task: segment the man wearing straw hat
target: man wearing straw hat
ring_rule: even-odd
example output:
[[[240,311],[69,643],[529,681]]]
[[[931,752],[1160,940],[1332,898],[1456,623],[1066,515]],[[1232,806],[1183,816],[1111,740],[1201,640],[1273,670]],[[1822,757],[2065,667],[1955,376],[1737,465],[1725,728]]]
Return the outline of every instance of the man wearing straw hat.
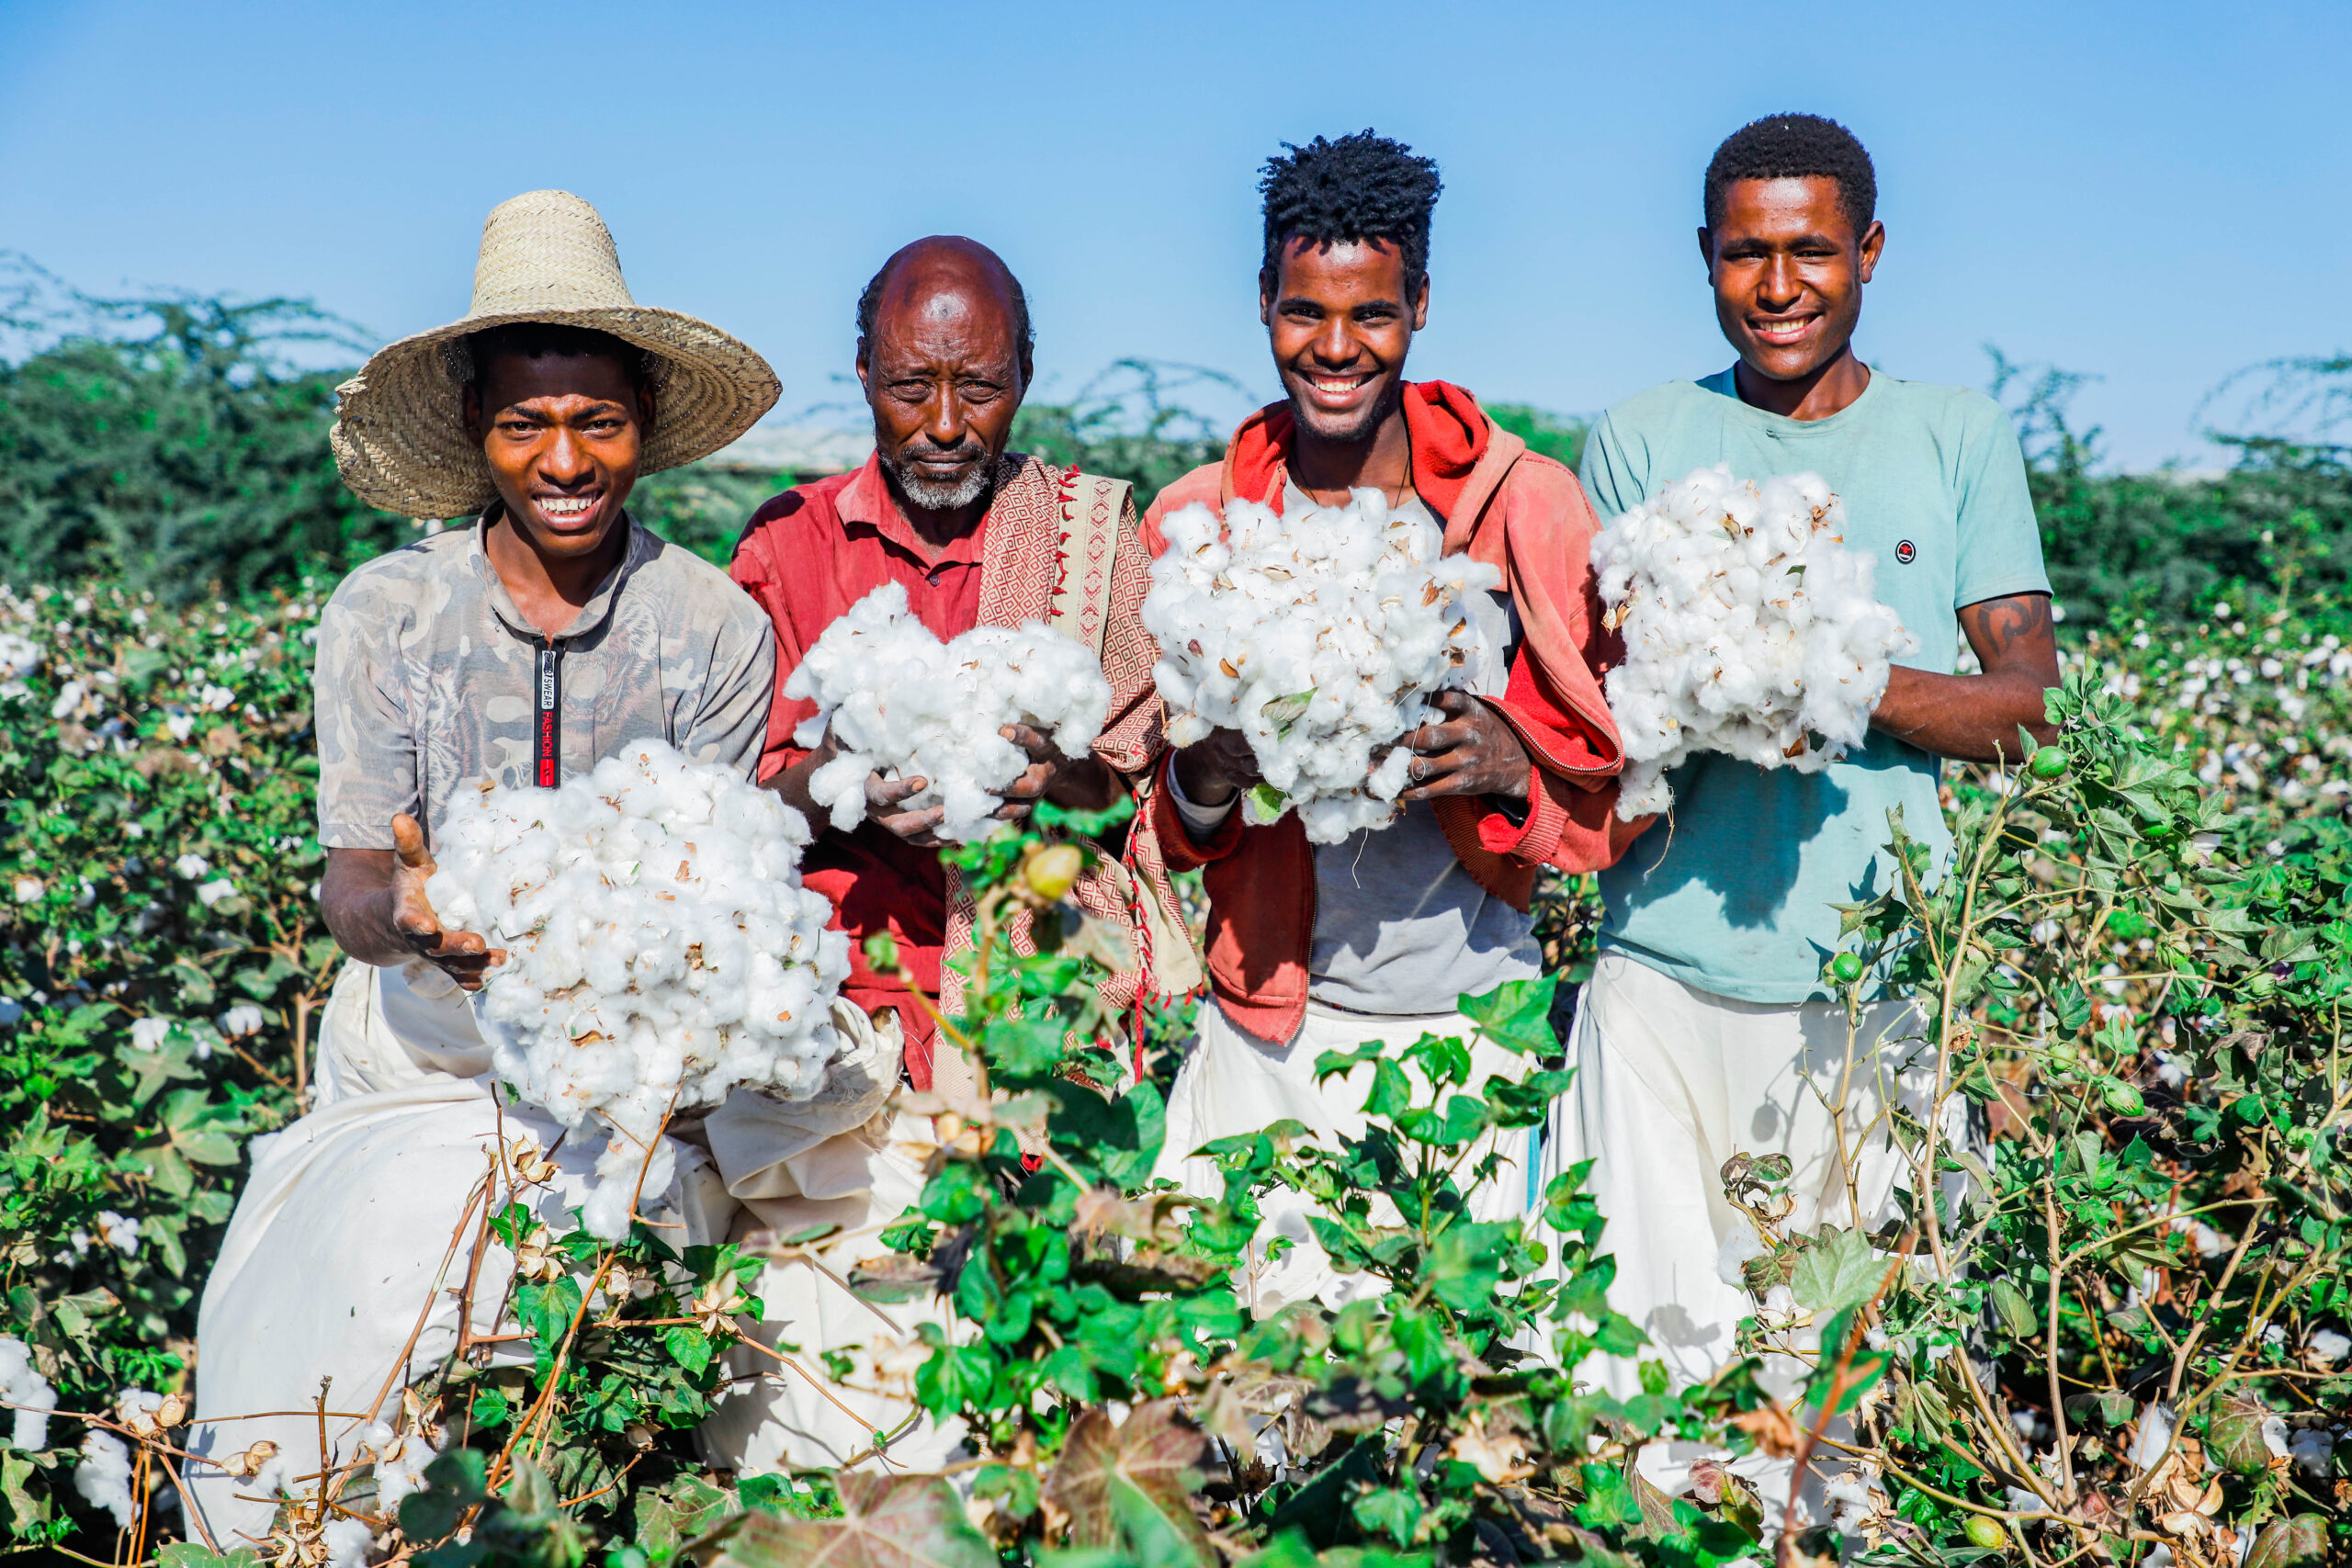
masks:
[[[322,1017],[314,1102],[300,1122],[254,1146],[254,1165],[202,1300],[195,1451],[222,1457],[275,1441],[294,1477],[320,1472],[320,1426],[305,1412],[332,1377],[323,1439],[338,1465],[381,1447],[366,1424],[399,1418],[401,1388],[457,1348],[460,1309],[446,1284],[474,1277],[459,1247],[501,1133],[554,1148],[560,1130],[545,1116],[492,1100],[490,1055],[465,999],[494,956],[478,934],[443,930],[424,893],[435,841],[453,792],[476,780],[552,786],[649,736],[705,761],[752,774],[765,737],[775,660],[766,617],[721,571],[647,531],[624,510],[638,475],[690,462],[734,440],[775,403],[778,382],[757,353],[703,321],[633,302],[602,219],[576,196],[540,190],[503,202],[486,220],[468,316],[382,350],[344,388],[332,442],[345,479],[364,501],[413,517],[472,519],[363,566],[342,583],[320,619],[316,690],[323,915],[349,958]],[[676,1179],[640,1211],[666,1210],[682,1241],[720,1240],[735,1208],[698,1152],[678,1145]],[[198,1502],[222,1551],[267,1531],[273,1506],[261,1483],[192,1465]],[[550,1219],[576,1201],[595,1139],[572,1139],[537,1206]],[[474,1283],[472,1333],[492,1334],[513,1260],[493,1247]],[[898,1066],[893,1057],[863,1088],[886,1096]]]

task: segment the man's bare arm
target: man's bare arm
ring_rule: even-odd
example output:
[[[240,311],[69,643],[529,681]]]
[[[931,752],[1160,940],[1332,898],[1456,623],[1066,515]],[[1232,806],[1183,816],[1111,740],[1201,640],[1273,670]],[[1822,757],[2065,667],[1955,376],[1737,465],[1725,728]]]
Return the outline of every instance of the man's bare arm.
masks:
[[[393,818],[394,850],[330,848],[321,891],[322,914],[331,932],[349,955],[379,966],[398,966],[422,955],[469,990],[480,987],[487,966],[503,957],[476,933],[446,931],[424,896],[424,886],[435,868],[415,819],[402,813]]]
[[[2050,595],[2035,592],[1982,602],[1959,610],[1960,623],[1984,670],[1980,675],[1946,675],[1896,666],[1872,719],[1873,727],[1939,756],[1974,761],[2018,761],[2020,726],[2046,742],[2055,733],[2046,722],[2043,691],[2059,683],[2059,672]]]

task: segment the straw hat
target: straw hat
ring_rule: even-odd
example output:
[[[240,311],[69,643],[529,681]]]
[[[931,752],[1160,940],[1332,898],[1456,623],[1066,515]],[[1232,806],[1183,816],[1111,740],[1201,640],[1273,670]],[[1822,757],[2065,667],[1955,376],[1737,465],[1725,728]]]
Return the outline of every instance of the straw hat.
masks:
[[[370,505],[412,517],[453,518],[485,510],[496,494],[487,459],[463,429],[462,389],[471,373],[465,335],[512,322],[550,322],[599,330],[647,351],[656,418],[642,450],[641,471],[648,473],[689,463],[731,443],[774,406],[781,389],[769,365],[749,346],[699,320],[677,312],[637,306],[628,293],[608,229],[590,203],[561,190],[541,190],[514,197],[493,209],[483,227],[470,310],[455,323],[401,340],[379,351],[339,391],[338,416],[329,436],[343,479]]]

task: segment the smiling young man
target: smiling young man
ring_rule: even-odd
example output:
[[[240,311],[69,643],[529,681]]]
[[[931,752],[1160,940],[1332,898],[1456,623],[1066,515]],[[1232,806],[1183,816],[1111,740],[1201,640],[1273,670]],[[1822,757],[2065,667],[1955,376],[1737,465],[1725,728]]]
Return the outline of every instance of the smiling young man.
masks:
[[[1751,1310],[1733,1267],[1754,1234],[1722,1195],[1718,1169],[1736,1152],[1791,1156],[1796,1226],[1853,1223],[1830,1115],[1848,1061],[1847,1011],[1822,976],[1840,943],[1839,903],[1872,897],[1889,886],[1888,813],[1940,854],[1949,844],[1938,797],[1939,758],[2017,758],[2019,728],[2042,726],[2044,690],[2057,680],[2049,592],[2019,446],[2002,411],[1979,392],[1898,380],[1864,364],[1851,346],[1863,297],[1886,247],[1869,154],[1844,127],[1810,115],[1778,115],[1747,125],[1722,143],[1706,172],[1699,243],[1720,325],[1738,360],[1705,380],[1669,382],[1610,409],[1594,427],[1584,457],[1583,480],[1604,515],[1618,515],[1697,468],[1724,462],[1743,479],[1812,470],[1845,500],[1848,546],[1875,557],[1877,591],[1921,646],[1894,669],[1867,746],[1818,774],[1767,770],[1719,754],[1702,755],[1670,774],[1675,807],[1603,874],[1602,958],[1582,998],[1571,1049],[1577,1090],[1560,1108],[1546,1168],[1598,1156],[1593,1182],[1619,1268],[1613,1303],[1643,1324],[1678,1375],[1702,1379],[1733,1353],[1736,1324]],[[1919,1087],[1905,1071],[1918,1029],[1906,1009],[1880,1000],[1864,1007],[1846,1115],[1866,1225],[1885,1219],[1895,1169],[1886,1145],[1885,1109]],[[1954,674],[1963,632],[1983,672]]]
[[[689,462],[733,440],[774,403],[778,386],[755,352],[704,322],[631,301],[607,230],[587,202],[547,190],[503,203],[486,221],[468,318],[384,348],[343,389],[333,443],[345,481],[366,502],[414,517],[470,519],[364,565],[343,581],[320,616],[316,681],[322,915],[348,958],[320,1021],[310,1113],[261,1145],[202,1299],[195,1451],[218,1454],[275,1440],[300,1474],[316,1470],[320,1380],[334,1379],[333,1409],[357,1412],[454,1352],[459,1315],[441,1276],[450,1242],[502,1134],[564,1146],[550,1220],[581,1197],[577,1157],[598,1147],[526,1107],[497,1102],[491,1056],[465,998],[497,958],[481,934],[444,929],[424,892],[451,798],[487,780],[506,790],[555,786],[647,737],[750,777],[765,734],[775,657],[763,615],[720,570],[645,530],[625,509],[640,474]],[[214,1467],[192,1465],[190,1483],[223,1551],[266,1533],[274,1501]],[[723,1240],[724,1195],[706,1205],[689,1156],[676,1185],[640,1202],[683,1222],[673,1240]],[[513,1260],[494,1247],[481,1271],[473,1329],[491,1334]],[[335,1416],[324,1438],[349,1459],[360,1423]]]
[[[1501,570],[1504,586],[1471,605],[1480,641],[1463,686],[1435,699],[1442,717],[1405,738],[1416,754],[1397,818],[1331,846],[1310,846],[1295,816],[1251,827],[1235,806],[1257,774],[1246,739],[1223,730],[1175,754],[1155,813],[1171,863],[1204,867],[1212,999],[1170,1097],[1164,1170],[1202,1193],[1221,1190],[1210,1161],[1186,1157],[1205,1143],[1294,1117],[1328,1143],[1361,1131],[1364,1077],[1317,1085],[1317,1055],[1378,1039],[1401,1048],[1424,1032],[1469,1034],[1457,1000],[1541,972],[1528,907],[1540,864],[1589,869],[1623,840],[1596,788],[1618,770],[1621,750],[1594,673],[1603,637],[1588,559],[1595,521],[1574,476],[1495,424],[1462,388],[1404,379],[1408,353],[1430,308],[1427,245],[1440,180],[1434,163],[1369,131],[1294,148],[1265,165],[1261,311],[1285,397],[1240,426],[1222,464],[1205,466],[1162,491],[1146,518],[1147,543],[1160,548],[1159,520],[1186,504],[1257,501],[1288,515],[1370,487],[1442,529],[1447,553],[1465,552]],[[1313,1293],[1333,1302],[1361,1283],[1337,1280],[1295,1212],[1268,1219],[1301,1246],[1252,1280],[1252,1306],[1262,1312]],[[1527,1201],[1526,1147],[1510,1139],[1502,1173],[1473,1200],[1482,1219],[1519,1213]],[[1482,1047],[1476,1070],[1522,1077],[1524,1063]]]

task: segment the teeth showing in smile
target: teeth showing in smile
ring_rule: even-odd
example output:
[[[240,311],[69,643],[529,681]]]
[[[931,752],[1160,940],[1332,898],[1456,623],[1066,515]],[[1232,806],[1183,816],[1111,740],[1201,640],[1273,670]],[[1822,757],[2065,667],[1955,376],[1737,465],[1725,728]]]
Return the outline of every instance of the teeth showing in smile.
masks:
[[[575,518],[584,515],[594,504],[594,500],[585,498],[545,498],[538,502],[539,509],[549,517],[560,519]]]
[[[1787,321],[1770,321],[1760,323],[1758,327],[1758,335],[1770,338],[1792,339],[1803,334],[1810,323],[1811,317]]]
[[[1369,380],[1369,376],[1355,376],[1345,378],[1309,378],[1310,385],[1319,391],[1338,395],[1342,395],[1353,391]]]

